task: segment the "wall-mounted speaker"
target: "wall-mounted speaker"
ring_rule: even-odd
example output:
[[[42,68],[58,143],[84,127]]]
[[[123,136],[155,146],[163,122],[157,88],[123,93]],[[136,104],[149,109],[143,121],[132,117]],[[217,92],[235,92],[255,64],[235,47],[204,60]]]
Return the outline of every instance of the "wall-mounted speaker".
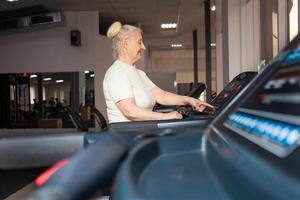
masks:
[[[81,46],[81,32],[78,30],[71,30],[70,35],[71,41],[71,45],[74,46]]]

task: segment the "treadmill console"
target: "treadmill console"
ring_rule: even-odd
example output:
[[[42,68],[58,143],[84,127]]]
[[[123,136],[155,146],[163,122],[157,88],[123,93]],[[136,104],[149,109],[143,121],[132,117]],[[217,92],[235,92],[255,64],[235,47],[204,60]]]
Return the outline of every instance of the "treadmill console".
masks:
[[[233,79],[230,83],[228,83],[224,89],[219,93],[220,94],[209,103],[214,106],[214,109],[207,107],[201,112],[196,111],[191,107],[183,107],[179,110],[184,116],[191,117],[201,115],[214,115],[220,112],[237,94],[257,75],[257,72],[252,72],[248,71],[250,72],[245,72],[241,73],[235,77]]]
[[[257,72],[252,72],[248,71],[250,72],[245,72],[241,73],[238,75],[228,84],[226,86],[217,97],[213,99],[210,103],[211,104],[214,106],[216,110],[218,110],[222,107],[223,107],[249,83],[257,74]],[[205,109],[204,112],[208,112],[208,113],[212,112],[208,109]]]
[[[270,74],[269,78],[266,78],[253,92],[253,93],[243,100],[238,107],[233,110],[223,122],[224,126],[234,132],[241,135],[272,153],[280,157],[285,157],[295,150],[299,143],[300,133],[300,45],[297,48],[289,52],[283,60],[278,66],[274,66],[276,69]]]

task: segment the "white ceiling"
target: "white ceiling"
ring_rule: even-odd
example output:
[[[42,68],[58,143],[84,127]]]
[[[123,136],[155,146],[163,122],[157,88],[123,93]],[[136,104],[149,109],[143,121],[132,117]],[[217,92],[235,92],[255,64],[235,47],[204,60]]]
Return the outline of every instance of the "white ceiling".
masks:
[[[124,23],[140,24],[143,30],[148,45],[152,45],[151,41],[155,41],[153,46],[169,47],[170,43],[183,43],[184,47],[191,48],[192,40],[192,32],[194,29],[198,29],[199,40],[199,46],[204,47],[204,5],[203,0],[19,0],[19,2],[8,3],[4,0],[0,0],[0,11],[5,11],[40,5],[51,11],[68,11],[91,10],[98,10],[100,14],[100,19],[107,21],[121,20]],[[161,31],[160,26],[161,23],[167,23],[170,22],[178,22],[178,27],[176,31]],[[214,14],[212,11],[212,22],[214,19]]]

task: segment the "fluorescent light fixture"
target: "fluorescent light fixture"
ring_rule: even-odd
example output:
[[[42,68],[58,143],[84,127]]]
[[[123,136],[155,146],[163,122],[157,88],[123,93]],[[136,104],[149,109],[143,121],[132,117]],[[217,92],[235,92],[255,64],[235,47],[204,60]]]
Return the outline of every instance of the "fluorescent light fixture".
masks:
[[[56,83],[60,83],[64,82],[64,80],[56,80]]]
[[[160,25],[161,29],[173,29],[177,28],[177,23],[164,23]]]
[[[211,8],[211,11],[215,11],[216,10],[216,6],[214,4]]]
[[[16,2],[20,0],[18,0],[4,0],[7,2]]]
[[[87,70],[83,72],[85,73],[86,74],[90,73],[91,72]]]
[[[53,79],[51,78],[47,77],[49,78],[45,78],[42,80],[46,81],[49,81]]]
[[[96,74],[91,74],[90,77],[94,77],[95,75]]]
[[[33,74],[29,77],[32,78],[36,78],[38,76],[35,74]]]
[[[176,48],[182,47],[182,44],[171,44],[171,47]]]
[[[216,45],[216,43],[211,43],[211,47],[215,47]]]

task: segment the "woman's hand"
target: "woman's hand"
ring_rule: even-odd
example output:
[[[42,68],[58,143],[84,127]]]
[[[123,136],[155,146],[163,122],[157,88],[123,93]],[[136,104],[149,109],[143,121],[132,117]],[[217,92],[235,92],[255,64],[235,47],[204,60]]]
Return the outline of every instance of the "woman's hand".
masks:
[[[179,112],[175,111],[167,113],[164,113],[165,117],[165,119],[182,119],[183,117]]]
[[[194,109],[200,112],[201,112],[207,107],[209,107],[213,109],[215,108],[211,105],[207,103],[197,99],[190,97],[189,96],[188,102]]]

